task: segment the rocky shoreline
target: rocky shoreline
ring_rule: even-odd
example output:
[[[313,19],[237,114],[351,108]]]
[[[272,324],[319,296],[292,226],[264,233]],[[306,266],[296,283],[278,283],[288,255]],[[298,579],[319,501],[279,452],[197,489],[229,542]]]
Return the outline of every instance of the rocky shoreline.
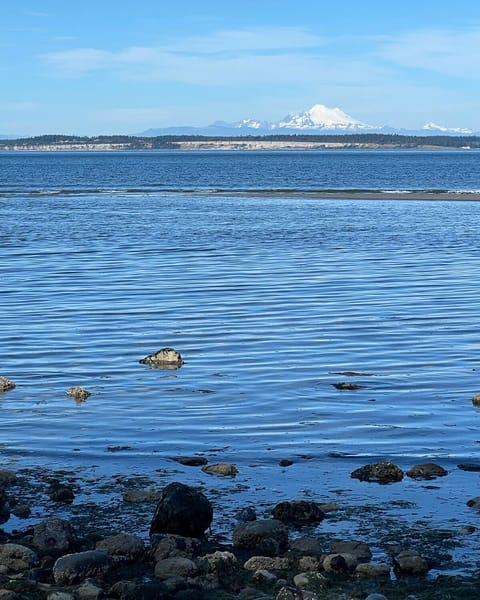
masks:
[[[335,502],[321,503],[312,499],[294,499],[270,505],[247,505],[233,513],[218,514],[229,500],[227,491],[219,502],[212,490],[203,490],[172,480],[172,473],[166,474],[167,485],[158,488],[143,478],[126,477],[112,481],[109,486],[103,481],[86,481],[77,473],[69,471],[50,471],[38,469],[0,470],[0,519],[6,525],[14,518],[16,528],[0,534],[0,600],[81,600],[118,599],[122,600],[175,599],[316,600],[381,599],[474,598],[480,590],[480,581],[475,569],[476,557],[472,557],[473,571],[468,575],[452,575],[452,549],[465,538],[477,534],[477,527],[467,524],[459,531],[412,527],[409,531],[404,524],[387,518],[380,507],[343,507]],[[397,481],[404,473],[391,463],[380,463],[359,468],[351,475],[375,485]],[[446,475],[437,466],[428,463],[413,469],[409,476],[428,480]],[[370,544],[360,537],[354,523],[359,517],[378,533],[378,543]],[[237,470],[233,464],[208,465],[216,480],[234,479]],[[340,538],[327,530],[339,520],[351,522],[352,538]],[[89,502],[82,489],[92,492],[96,487],[115,500],[105,503]],[[200,469],[207,466],[201,456],[177,457],[177,463]]]

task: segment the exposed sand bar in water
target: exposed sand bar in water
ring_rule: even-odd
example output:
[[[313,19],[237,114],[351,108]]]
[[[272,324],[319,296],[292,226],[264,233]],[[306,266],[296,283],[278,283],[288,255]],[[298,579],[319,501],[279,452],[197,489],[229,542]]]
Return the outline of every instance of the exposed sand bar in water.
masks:
[[[201,195],[231,197],[240,196],[246,197],[291,198],[299,198],[357,200],[426,200],[433,201],[437,200],[462,201],[480,201],[480,191],[437,191],[433,190],[421,191],[406,191],[344,190],[294,190],[284,189],[282,190],[236,190],[232,191],[224,190],[211,190],[204,192],[196,192]]]

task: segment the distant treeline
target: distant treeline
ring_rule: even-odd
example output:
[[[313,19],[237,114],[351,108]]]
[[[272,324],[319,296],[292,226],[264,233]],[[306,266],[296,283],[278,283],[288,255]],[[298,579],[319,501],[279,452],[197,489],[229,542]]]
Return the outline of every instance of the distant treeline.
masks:
[[[480,148],[480,136],[420,136],[393,134],[361,133],[363,134],[338,134],[316,135],[308,134],[228,136],[182,135],[166,135],[151,137],[123,135],[78,136],[68,135],[44,135],[20,139],[0,140],[0,148],[15,147],[55,146],[64,145],[102,145],[107,144],[124,147],[128,149],[175,149],[178,142],[237,142],[241,141],[278,142],[297,142],[359,144],[369,144],[410,148],[430,146],[452,148],[468,147],[473,148]]]

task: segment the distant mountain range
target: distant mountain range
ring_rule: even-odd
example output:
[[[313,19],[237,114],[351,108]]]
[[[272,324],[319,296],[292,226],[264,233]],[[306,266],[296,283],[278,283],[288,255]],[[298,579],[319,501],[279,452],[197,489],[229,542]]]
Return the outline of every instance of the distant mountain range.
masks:
[[[367,133],[378,133],[421,136],[442,135],[475,135],[474,130],[463,128],[449,128],[429,122],[418,130],[397,129],[387,126],[370,125],[362,122],[352,117],[339,108],[330,108],[321,104],[316,104],[305,112],[288,114],[285,118],[275,122],[263,121],[248,118],[232,123],[217,121],[205,127],[173,127],[149,129],[138,135],[144,136],[175,135],[237,136],[283,134],[288,135],[300,134],[305,135]]]

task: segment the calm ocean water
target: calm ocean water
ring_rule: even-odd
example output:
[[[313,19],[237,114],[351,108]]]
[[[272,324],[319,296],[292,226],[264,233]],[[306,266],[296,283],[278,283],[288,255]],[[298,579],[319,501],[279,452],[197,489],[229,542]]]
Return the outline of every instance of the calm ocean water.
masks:
[[[241,464],[274,465],[279,458],[309,455],[320,462],[347,455],[360,464],[386,457],[407,466],[428,459],[449,466],[479,457],[480,415],[470,398],[480,390],[479,330],[480,254],[480,202],[317,199],[299,197],[227,197],[230,190],[266,189],[480,189],[480,152],[339,152],[44,153],[0,154],[0,309],[0,374],[16,381],[16,389],[0,396],[0,443],[3,456],[38,464],[100,464],[115,460],[115,467],[148,471],[174,455],[200,453]],[[173,372],[141,366],[138,359],[167,345],[180,350],[186,365]],[[72,385],[82,385],[94,394],[80,406],[64,393]],[[346,381],[364,386],[355,391],[337,390],[333,384]],[[208,196],[210,189],[225,190],[225,195]],[[354,378],[340,373],[359,372]]]

